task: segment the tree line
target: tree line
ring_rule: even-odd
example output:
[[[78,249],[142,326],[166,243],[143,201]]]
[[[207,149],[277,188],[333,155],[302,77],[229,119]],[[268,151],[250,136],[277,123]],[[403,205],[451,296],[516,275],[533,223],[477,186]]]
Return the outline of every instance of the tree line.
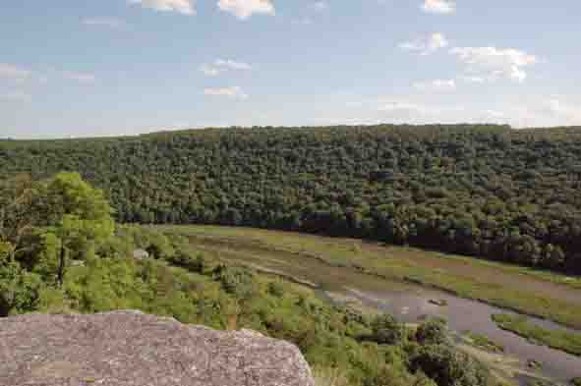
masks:
[[[368,239],[454,253],[577,274],[581,272],[581,130],[573,128],[514,130],[506,126],[481,125],[379,126],[308,128],[248,128],[213,129],[158,133],[134,137],[40,141],[0,141],[0,172],[11,177],[24,173],[41,179],[62,170],[78,171],[86,179],[103,190],[113,206],[117,220],[126,223],[216,224],[280,229]]]

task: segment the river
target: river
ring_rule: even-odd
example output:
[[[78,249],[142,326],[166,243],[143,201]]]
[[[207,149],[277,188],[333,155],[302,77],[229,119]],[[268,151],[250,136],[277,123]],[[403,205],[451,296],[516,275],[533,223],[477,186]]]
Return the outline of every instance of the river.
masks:
[[[515,334],[501,329],[491,320],[491,315],[497,313],[515,313],[500,308],[476,301],[457,297],[443,292],[420,288],[410,291],[366,292],[349,287],[345,292],[369,306],[386,311],[404,322],[418,322],[427,317],[441,317],[447,319],[450,329],[458,333],[469,331],[485,335],[493,341],[503,346],[506,354],[520,359],[524,369],[528,360],[534,360],[541,363],[540,373],[547,377],[567,384],[571,378],[581,376],[581,358],[561,351],[534,344]],[[529,320],[546,328],[572,330],[546,320],[529,317]],[[445,306],[434,305],[430,300],[445,301]]]
[[[452,331],[459,335],[466,331],[485,335],[493,341],[503,346],[508,357],[516,357],[520,362],[521,371],[532,371],[525,366],[530,359],[541,363],[541,368],[536,370],[539,375],[566,385],[573,377],[581,377],[581,358],[549,347],[534,344],[516,334],[500,329],[491,319],[491,315],[497,313],[515,313],[482,302],[458,297],[445,292],[415,284],[387,279],[367,274],[349,266],[330,265],[318,259],[290,253],[271,253],[263,254],[232,249],[223,245],[218,250],[221,258],[236,263],[247,265],[289,277],[302,284],[306,283],[318,287],[321,293],[333,293],[356,299],[366,305],[390,313],[403,322],[417,322],[428,316],[438,316],[446,319]],[[551,329],[557,328],[568,329],[552,322],[535,318],[529,318],[534,322]],[[198,244],[197,249],[216,253],[216,245]],[[446,306],[435,305],[430,300],[445,300]]]

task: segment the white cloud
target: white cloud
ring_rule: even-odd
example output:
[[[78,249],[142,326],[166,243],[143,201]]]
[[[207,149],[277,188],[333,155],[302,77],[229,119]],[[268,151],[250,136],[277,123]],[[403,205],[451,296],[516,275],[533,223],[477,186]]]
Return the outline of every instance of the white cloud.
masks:
[[[563,124],[581,125],[581,105],[577,106],[564,102],[556,97],[552,97],[544,101],[541,107],[541,111],[551,116],[561,122],[566,122]]]
[[[466,76],[474,80],[480,78],[491,81],[500,78],[507,78],[517,82],[522,82],[527,78],[526,68],[535,64],[538,62],[537,57],[520,50],[510,48],[504,49],[489,46],[487,47],[456,47],[451,49],[450,53],[456,56],[461,63],[466,67]]]
[[[217,67],[234,70],[251,70],[251,66],[247,63],[237,61],[229,59],[225,60],[221,59],[216,59],[215,64]]]
[[[349,122],[386,122],[410,124],[455,123],[480,123],[484,122],[504,124],[509,124],[515,127],[581,126],[581,95],[531,95],[527,93],[488,95],[477,101],[464,98],[462,94],[439,95],[416,92],[415,93],[377,96],[348,95],[340,103],[320,112],[319,117],[326,122],[339,124]]]
[[[384,122],[420,124],[437,123],[445,123],[460,122],[464,113],[464,107],[458,105],[453,107],[412,101],[403,99],[405,100],[383,101],[377,109],[379,119]]]
[[[456,89],[456,81],[453,79],[437,79],[432,81],[424,82],[417,82],[413,85],[415,89],[422,91],[452,91]]]
[[[211,65],[205,64],[204,64],[200,66],[200,70],[204,75],[209,76],[216,76],[220,74],[221,72],[222,71],[218,68]]]
[[[204,95],[210,96],[225,97],[232,99],[238,99],[243,100],[248,98],[248,96],[241,88],[237,86],[221,88],[208,88],[204,89]]]
[[[467,83],[474,83],[481,84],[486,82],[486,78],[485,78],[481,76],[475,76],[463,75],[458,78],[460,79]]]
[[[440,49],[447,47],[449,43],[444,34],[436,32],[437,33],[433,33],[426,37],[416,39],[412,41],[400,43],[399,46],[402,50],[413,52],[422,55],[428,55],[435,52]]]
[[[9,91],[11,92],[0,93],[0,101],[15,102],[28,102],[32,99],[31,95],[22,92],[16,91]]]
[[[238,18],[243,20],[248,18],[254,14],[260,14],[273,15],[275,14],[275,10],[274,6],[270,0],[219,0],[218,5],[219,9],[225,12],[231,13]]]
[[[329,7],[328,1],[320,0],[319,1],[315,1],[315,2],[311,4],[311,8],[316,11],[318,12],[322,12],[328,9]]]
[[[428,97],[423,93],[414,93],[406,95],[400,95],[382,96],[370,101],[368,105],[372,110],[368,110],[372,116],[379,119],[384,122],[419,124],[440,123],[452,123],[466,121],[466,117],[471,115],[470,109],[459,100],[455,103],[450,100],[443,104],[441,97]]]
[[[129,0],[130,3],[136,4],[140,4],[142,7],[152,9],[158,11],[175,12],[187,15],[191,15],[195,14],[194,6],[192,0]]]
[[[450,14],[456,12],[456,6],[455,1],[449,0],[425,0],[421,8],[425,12],[439,14]]]
[[[563,96],[553,96],[531,95],[528,94],[524,95],[515,95],[491,102],[489,109],[481,112],[475,116],[481,121],[504,123],[510,124],[515,127],[544,127],[581,125],[581,101],[578,97],[575,101],[571,96],[567,97]]]
[[[111,29],[116,30],[121,30],[126,29],[129,27],[127,23],[121,19],[105,17],[97,17],[93,18],[85,18],[82,20],[82,24],[93,27],[102,27]]]
[[[63,75],[66,79],[82,84],[92,84],[96,82],[97,80],[95,75],[93,74],[88,73],[72,72],[67,72],[63,73]]]
[[[6,63],[0,63],[0,78],[2,78],[20,81],[29,78],[31,74],[31,71],[21,68],[17,66]]]
[[[378,107],[378,111],[388,112],[391,113],[418,114],[423,115],[433,111],[433,109],[423,105],[407,102],[392,101],[384,103]]]
[[[200,66],[200,70],[207,76],[216,76],[224,72],[231,71],[248,71],[252,69],[251,65],[247,63],[233,60],[229,59],[217,59],[211,64],[204,64]]]

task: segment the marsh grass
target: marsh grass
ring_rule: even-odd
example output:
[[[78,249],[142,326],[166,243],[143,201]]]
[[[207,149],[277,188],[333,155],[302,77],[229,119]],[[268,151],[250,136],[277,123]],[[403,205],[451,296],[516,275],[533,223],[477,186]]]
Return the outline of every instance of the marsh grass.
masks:
[[[525,338],[533,343],[547,346],[567,352],[574,355],[581,356],[581,334],[559,329],[550,330],[542,327],[531,322],[524,316],[505,314],[494,314],[491,319],[501,328],[514,333]]]

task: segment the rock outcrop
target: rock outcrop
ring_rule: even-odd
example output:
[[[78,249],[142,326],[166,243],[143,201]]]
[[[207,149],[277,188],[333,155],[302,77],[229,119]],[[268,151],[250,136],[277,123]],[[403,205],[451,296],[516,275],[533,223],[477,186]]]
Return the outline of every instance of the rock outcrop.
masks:
[[[9,386],[202,386],[314,386],[308,365],[297,348],[288,342],[272,339],[251,331],[229,332],[217,331],[203,327],[185,325],[168,318],[161,318],[133,311],[120,311],[89,315],[49,315],[33,314],[0,319],[0,385]]]

